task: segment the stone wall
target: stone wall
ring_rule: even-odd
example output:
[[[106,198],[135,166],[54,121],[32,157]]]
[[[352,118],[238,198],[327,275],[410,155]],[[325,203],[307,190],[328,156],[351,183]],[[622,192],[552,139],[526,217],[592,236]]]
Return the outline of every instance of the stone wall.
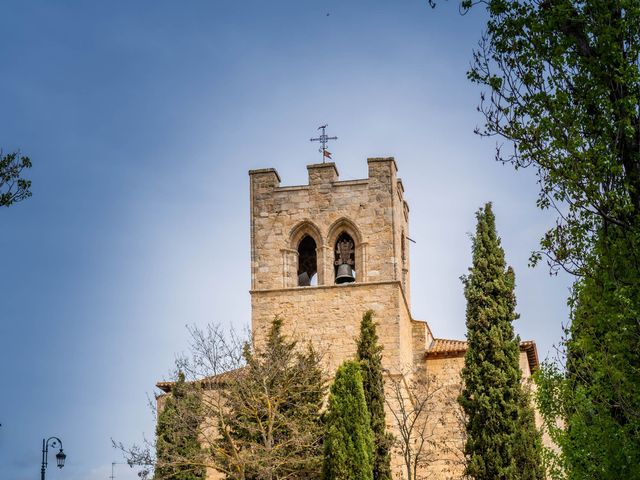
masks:
[[[425,477],[441,480],[456,479],[461,479],[464,468],[463,461],[464,432],[463,411],[457,402],[462,386],[460,374],[464,364],[464,356],[462,354],[453,356],[444,356],[440,358],[428,358],[424,363],[424,371],[427,376],[432,378],[435,386],[440,389],[440,393],[428,420],[433,423],[434,438],[436,442],[436,450],[435,459],[424,471]],[[527,388],[533,388],[529,360],[526,352],[520,350],[519,362],[522,373],[523,385]],[[545,435],[542,442],[547,446],[552,446],[550,439]],[[541,428],[541,420],[536,410],[536,427]]]
[[[252,306],[252,329],[258,349],[275,315],[279,315],[284,320],[283,329],[284,333],[304,342],[309,340],[323,357],[324,362],[329,372],[334,372],[343,361],[354,357],[360,322],[365,311],[369,309],[374,311],[380,343],[384,346],[383,361],[385,368],[396,370],[412,364],[413,356],[410,315],[399,282],[356,283],[315,287],[301,287],[251,292]]]
[[[333,285],[334,253],[336,238],[343,232],[349,233],[355,242],[356,282],[402,281],[408,293],[409,279],[409,266],[408,247],[402,237],[408,233],[408,207],[403,199],[402,186],[396,175],[396,165],[393,158],[368,158],[369,174],[368,179],[345,181],[339,181],[335,163],[308,165],[309,185],[281,187],[279,177],[274,168],[250,171],[251,223],[251,274],[253,291],[297,287],[298,243],[306,234],[316,241],[318,262],[318,285]]]
[[[321,355],[328,374],[332,375],[343,361],[354,357],[361,318],[367,309],[374,310],[380,343],[383,347],[383,365],[390,380],[400,378],[409,386],[420,374],[434,382],[429,386],[436,391],[430,400],[424,425],[434,445],[433,458],[421,473],[426,477],[440,480],[461,478],[463,469],[462,447],[464,440],[462,413],[457,401],[461,386],[460,371],[464,363],[463,355],[425,356],[433,343],[433,336],[426,322],[412,320],[410,310],[410,296],[408,225],[409,208],[404,198],[404,190],[393,158],[369,158],[368,163],[368,178],[341,182],[334,163],[308,165],[308,185],[281,186],[279,174],[274,169],[250,170],[251,281],[252,330],[256,349],[262,346],[274,316],[282,317],[284,333],[302,343],[311,342]],[[334,279],[335,242],[342,232],[348,233],[355,242],[355,283],[336,285]],[[316,242],[317,286],[298,287],[298,246],[307,234]],[[395,451],[392,457],[394,478],[406,479],[402,458]],[[525,382],[530,383],[530,363],[526,353],[521,351],[520,364]],[[398,435],[396,422],[387,404],[387,424],[391,432]],[[387,382],[388,401],[395,410],[399,404]],[[222,478],[220,474],[210,469],[207,476],[211,480]],[[406,400],[411,396],[407,388],[401,392]]]

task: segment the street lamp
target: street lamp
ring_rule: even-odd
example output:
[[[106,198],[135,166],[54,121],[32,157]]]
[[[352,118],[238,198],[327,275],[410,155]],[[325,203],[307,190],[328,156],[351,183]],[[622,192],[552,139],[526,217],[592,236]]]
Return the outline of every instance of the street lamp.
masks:
[[[45,480],[45,471],[47,466],[48,448],[50,446],[54,448],[60,447],[60,449],[56,456],[57,468],[63,468],[66,459],[66,455],[63,451],[62,447],[62,443],[60,439],[56,437],[51,437],[47,440],[43,439],[42,457],[41,474],[41,480]]]

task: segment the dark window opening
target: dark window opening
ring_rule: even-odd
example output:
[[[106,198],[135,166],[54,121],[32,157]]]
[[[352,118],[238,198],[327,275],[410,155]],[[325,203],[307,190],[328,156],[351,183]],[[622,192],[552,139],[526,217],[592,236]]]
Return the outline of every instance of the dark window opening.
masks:
[[[301,241],[298,246],[298,286],[306,286],[317,285],[317,258],[316,243],[313,238],[307,235]]]

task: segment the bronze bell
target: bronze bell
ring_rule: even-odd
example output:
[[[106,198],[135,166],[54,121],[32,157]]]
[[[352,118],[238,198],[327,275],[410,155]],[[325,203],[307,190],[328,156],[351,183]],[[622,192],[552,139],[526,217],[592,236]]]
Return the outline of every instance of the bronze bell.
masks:
[[[355,280],[352,267],[346,263],[338,266],[335,282],[336,284],[349,283],[354,282]]]

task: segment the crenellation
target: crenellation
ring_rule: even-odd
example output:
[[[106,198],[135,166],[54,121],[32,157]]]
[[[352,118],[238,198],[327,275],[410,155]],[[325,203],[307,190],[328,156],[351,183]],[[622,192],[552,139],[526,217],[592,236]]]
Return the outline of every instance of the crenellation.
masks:
[[[275,168],[266,168],[264,169],[249,170],[249,174],[252,181],[252,185],[256,188],[263,191],[267,191],[279,187],[281,180],[279,175]]]
[[[263,289],[284,286],[295,286],[297,273],[296,254],[282,252],[283,248],[295,248],[287,237],[288,233],[296,224],[305,219],[316,225],[318,232],[314,239],[318,246],[318,284],[328,283],[332,278],[334,249],[331,226],[337,222],[351,226],[347,230],[352,237],[357,238],[355,247],[356,281],[379,280],[399,280],[397,266],[400,261],[397,245],[399,235],[395,231],[394,219],[399,201],[394,201],[393,190],[396,168],[394,159],[369,159],[370,178],[357,180],[339,181],[338,172],[334,163],[309,165],[309,186],[280,186],[280,178],[274,169],[251,170],[251,206],[252,226],[252,289]]]
[[[367,158],[368,168],[368,175],[370,180],[374,180],[378,183],[387,185],[391,187],[395,182],[396,176],[398,169],[394,157],[375,157],[373,158]]]
[[[327,163],[313,164],[307,166],[309,179],[309,186],[316,187],[329,185],[337,181],[339,174],[336,165],[332,161]]]

